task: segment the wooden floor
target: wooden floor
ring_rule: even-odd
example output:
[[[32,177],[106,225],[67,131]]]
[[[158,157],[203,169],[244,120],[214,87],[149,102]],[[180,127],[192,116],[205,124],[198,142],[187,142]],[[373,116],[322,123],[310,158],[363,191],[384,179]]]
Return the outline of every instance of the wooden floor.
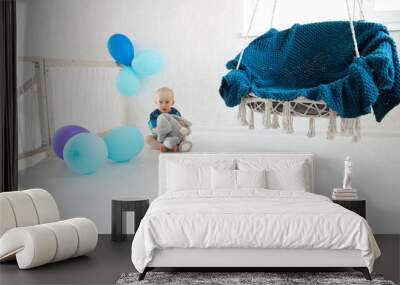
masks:
[[[115,284],[121,274],[125,272],[133,272],[134,268],[131,262],[130,257],[131,238],[119,243],[112,242],[109,235],[100,235],[98,245],[95,251],[89,255],[52,264],[28,270],[19,270],[15,262],[11,262],[0,264],[0,285],[19,284]],[[400,265],[399,261],[400,257],[400,235],[377,235],[376,239],[382,251],[382,256],[375,262],[375,272],[384,274],[385,278],[393,281],[399,284]]]

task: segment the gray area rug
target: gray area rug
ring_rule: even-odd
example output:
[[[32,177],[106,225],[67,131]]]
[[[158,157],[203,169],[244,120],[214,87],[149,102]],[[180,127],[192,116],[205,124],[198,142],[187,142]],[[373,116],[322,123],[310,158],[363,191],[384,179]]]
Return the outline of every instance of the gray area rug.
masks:
[[[373,281],[366,280],[360,272],[321,272],[317,273],[305,272],[281,272],[277,273],[271,272],[148,272],[144,280],[138,281],[138,273],[130,273],[122,274],[116,284],[117,285],[155,284],[159,285],[168,284],[174,285],[195,284],[231,285],[236,284],[244,285],[249,284],[286,285],[311,284],[346,285],[354,284],[395,285],[392,281],[384,280],[382,276],[378,275],[373,275]]]

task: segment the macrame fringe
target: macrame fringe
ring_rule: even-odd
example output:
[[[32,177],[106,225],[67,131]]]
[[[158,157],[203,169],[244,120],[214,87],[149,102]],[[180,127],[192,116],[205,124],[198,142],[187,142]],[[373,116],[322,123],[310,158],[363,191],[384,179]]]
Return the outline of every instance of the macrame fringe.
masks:
[[[361,138],[361,125],[360,118],[356,118],[355,120],[354,118],[353,131],[353,142],[358,142]]]
[[[289,109],[288,102],[284,102],[283,104],[282,119],[282,126],[283,130],[287,130],[288,128],[288,121],[289,117],[288,115]]]
[[[249,129],[254,129],[254,112],[251,108],[249,116],[249,121],[248,126],[249,124]]]
[[[337,133],[338,132],[337,128],[336,113],[332,111],[330,111],[329,114],[329,121],[327,135],[327,139],[332,140]]]
[[[294,116],[290,115],[289,127],[288,132],[290,133],[294,133],[293,122],[293,117]]]
[[[361,138],[361,125],[360,118],[357,118],[353,119],[342,119],[341,122],[341,135],[348,136],[352,136],[353,143],[354,142],[358,142]]]
[[[238,119],[240,122],[242,126],[244,126],[248,125],[248,123],[246,117],[246,105],[243,100],[242,100],[240,104],[239,103],[238,115]]]
[[[344,136],[349,136],[353,134],[353,119],[342,118],[341,121],[341,129],[340,134]]]
[[[274,129],[278,129],[280,127],[279,122],[278,114],[276,113],[274,113],[272,117],[272,128]]]
[[[341,121],[340,131],[340,135],[345,136],[343,135],[348,135],[349,133],[349,119],[342,118]]]
[[[349,119],[348,126],[348,132],[350,136],[353,136],[354,134],[354,121],[353,119]]]
[[[263,126],[268,129],[272,127],[271,115],[272,109],[272,102],[270,100],[266,100],[265,103],[265,109],[263,115]]]
[[[283,109],[282,125],[284,130],[286,130],[287,133],[293,133],[293,119],[291,113],[291,109],[290,102],[284,102]]]
[[[353,142],[358,142],[361,138],[361,126],[359,118],[352,119],[346,118],[342,118],[340,124],[340,135],[348,136],[352,137]],[[272,100],[264,100],[264,111],[262,121],[264,128],[271,128],[276,129],[280,127],[278,113],[273,107]],[[238,119],[243,126],[248,125],[249,129],[254,129],[254,111],[249,105],[249,114],[247,119],[247,113],[245,100],[242,99],[238,109]],[[293,118],[291,102],[288,101],[283,103],[282,116],[282,128],[288,133],[294,133],[293,124]],[[329,113],[329,119],[327,133],[327,139],[332,140],[339,132],[337,122],[337,113],[331,110]],[[309,128],[307,134],[310,138],[316,136],[315,117],[309,117]]]
[[[310,138],[315,136],[315,119],[314,117],[310,117],[309,120],[309,129],[307,135]]]

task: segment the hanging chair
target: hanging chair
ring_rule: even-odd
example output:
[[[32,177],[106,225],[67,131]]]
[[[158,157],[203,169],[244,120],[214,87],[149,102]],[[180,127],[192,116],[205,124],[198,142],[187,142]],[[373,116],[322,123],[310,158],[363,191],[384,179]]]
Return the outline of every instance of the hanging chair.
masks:
[[[297,24],[288,30],[279,31],[272,29],[254,40],[234,59],[226,63],[230,73],[223,77],[219,92],[228,107],[240,106],[238,116],[243,125],[254,128],[254,112],[263,113],[263,126],[270,129],[279,127],[278,115],[282,116],[282,127],[289,133],[293,132],[293,116],[310,118],[308,136],[315,136],[315,118],[329,118],[328,138],[332,139],[337,132],[336,116],[342,117],[341,132],[353,134],[354,140],[358,140],[360,133],[360,116],[370,113],[372,108],[376,119],[379,123],[389,111],[400,103],[400,67],[395,44],[384,25],[362,21],[353,22],[347,0],[349,21],[325,22],[301,25]],[[258,0],[250,22],[249,32],[259,0]],[[251,112],[247,117],[246,108]]]

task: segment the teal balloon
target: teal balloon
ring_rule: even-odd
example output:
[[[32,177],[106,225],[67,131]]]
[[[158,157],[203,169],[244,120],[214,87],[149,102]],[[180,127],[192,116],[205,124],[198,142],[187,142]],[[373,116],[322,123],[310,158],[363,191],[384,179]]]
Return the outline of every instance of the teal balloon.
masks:
[[[123,67],[123,69],[118,73],[117,80],[117,88],[121,95],[124,96],[132,96],[136,95],[139,89],[141,84],[139,79],[132,69],[133,68],[127,67]]]
[[[63,154],[64,160],[67,165],[73,172],[84,175],[87,174],[91,174],[95,172],[106,162],[107,158],[107,147],[104,141],[99,137],[94,134],[88,133],[81,133],[72,137],[66,144],[64,148]]]
[[[104,140],[107,146],[108,152],[108,158],[115,162],[127,162],[138,155],[144,147],[144,138],[141,132],[137,128],[126,126],[122,126],[113,129],[104,136]]]
[[[145,50],[136,55],[132,62],[132,68],[137,72],[140,77],[152,75],[159,72],[163,69],[164,63],[163,57],[157,52],[155,51],[149,50]]]

